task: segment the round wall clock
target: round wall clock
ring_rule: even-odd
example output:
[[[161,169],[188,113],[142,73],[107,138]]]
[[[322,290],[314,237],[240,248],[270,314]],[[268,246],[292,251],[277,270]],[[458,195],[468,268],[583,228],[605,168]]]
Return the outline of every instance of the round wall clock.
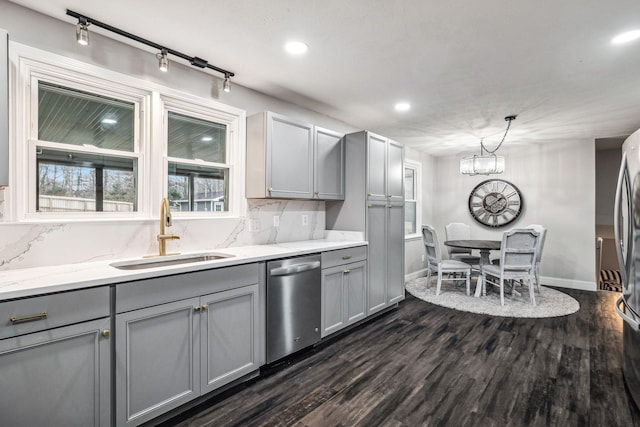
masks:
[[[491,179],[482,182],[475,187],[470,194],[468,204],[470,212],[475,220],[484,225],[491,227],[499,227],[504,226],[514,221],[519,215],[522,209],[523,201],[519,190],[512,184],[506,180],[498,179]]]

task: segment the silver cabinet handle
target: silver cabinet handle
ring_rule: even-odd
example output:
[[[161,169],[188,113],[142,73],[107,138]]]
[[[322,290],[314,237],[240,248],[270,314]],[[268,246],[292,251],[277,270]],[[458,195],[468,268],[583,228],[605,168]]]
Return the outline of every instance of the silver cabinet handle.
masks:
[[[343,273],[345,274],[349,274],[350,272],[350,270],[348,269],[346,270],[344,270]]]
[[[41,320],[47,318],[47,313],[48,312],[44,311],[42,313],[36,314],[20,317],[13,316],[9,318],[12,324],[37,320]]]
[[[620,307],[621,304],[625,304],[624,300],[624,296],[621,296],[616,302],[616,310],[619,316],[636,332],[640,331],[640,323],[633,317],[628,315],[621,310]]]
[[[342,257],[343,260],[347,260],[352,258],[352,256],[348,255]]]
[[[620,233],[620,225],[619,220],[622,206],[622,193],[625,182],[628,182],[627,161],[627,155],[625,151],[622,157],[615,195],[614,210],[614,233],[616,249],[621,275],[623,285],[627,285],[627,266],[624,257]],[[627,198],[627,203],[631,202],[629,198]],[[633,220],[632,218],[628,218],[629,222]]]
[[[199,306],[195,306],[194,309],[195,312],[199,312],[201,309],[201,307]]]
[[[285,267],[279,267],[271,269],[270,272],[271,276],[279,276],[299,273],[313,269],[320,268],[320,261],[315,261],[310,263],[298,264],[294,265]]]
[[[102,331],[101,334],[103,337],[108,338],[110,337],[110,330],[106,329]]]

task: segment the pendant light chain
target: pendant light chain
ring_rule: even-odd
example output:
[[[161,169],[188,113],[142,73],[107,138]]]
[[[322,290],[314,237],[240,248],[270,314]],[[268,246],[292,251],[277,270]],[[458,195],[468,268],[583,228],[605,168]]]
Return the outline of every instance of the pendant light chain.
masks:
[[[485,151],[490,154],[495,154],[495,153],[501,146],[505,140],[505,139],[510,128],[511,122],[516,119],[517,115],[514,115],[505,117],[506,122],[508,120],[508,124],[504,134],[500,142],[495,149],[491,150],[487,149],[484,145],[483,141],[483,137],[481,140],[481,153],[482,155]]]

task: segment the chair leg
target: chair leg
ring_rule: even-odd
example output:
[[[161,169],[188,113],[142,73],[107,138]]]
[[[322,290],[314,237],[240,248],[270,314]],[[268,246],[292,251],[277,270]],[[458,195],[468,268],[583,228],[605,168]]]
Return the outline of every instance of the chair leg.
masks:
[[[440,269],[438,269],[437,284],[436,295],[438,296],[440,293],[442,278],[442,273]]]
[[[429,289],[430,288],[432,271],[431,272],[431,268],[428,268],[427,271],[427,289]]]
[[[541,289],[539,275],[539,265],[537,262],[534,268],[536,286],[539,294],[541,293]]]
[[[483,277],[480,273],[480,275],[478,275],[475,292],[474,296],[476,297],[480,297],[482,291],[483,281]]]
[[[500,286],[500,291],[501,305],[504,306],[504,279],[501,277],[499,282]]]
[[[536,305],[535,298],[534,286],[533,279],[531,276],[529,279],[529,290],[531,302],[534,307]]]
[[[466,273],[466,288],[467,296],[470,296],[470,271],[469,269]]]

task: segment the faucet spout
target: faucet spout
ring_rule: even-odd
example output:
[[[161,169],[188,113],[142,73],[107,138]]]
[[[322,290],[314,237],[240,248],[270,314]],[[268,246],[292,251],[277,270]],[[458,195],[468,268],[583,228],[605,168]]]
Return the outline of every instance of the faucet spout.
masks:
[[[166,227],[172,227],[172,218],[170,210],[169,202],[168,198],[163,198],[160,208],[160,222],[159,233],[157,236],[159,247],[159,256],[166,256],[166,240],[176,240],[180,239],[180,236],[173,234],[166,234]]]

